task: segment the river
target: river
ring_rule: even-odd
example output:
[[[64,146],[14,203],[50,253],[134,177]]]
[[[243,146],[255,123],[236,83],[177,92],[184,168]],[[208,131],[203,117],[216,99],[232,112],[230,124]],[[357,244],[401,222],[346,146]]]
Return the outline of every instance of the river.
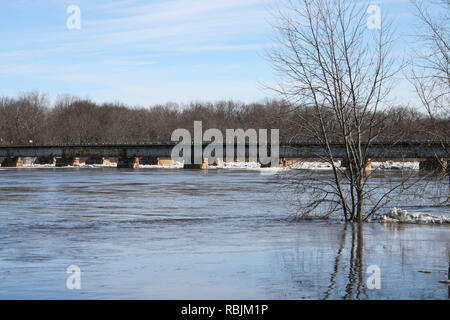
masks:
[[[449,287],[438,282],[448,278],[450,233],[448,225],[426,225],[367,223],[362,226],[323,221],[293,221],[289,218],[294,210],[281,177],[250,170],[212,170],[206,171],[150,169],[130,170],[110,168],[97,169],[53,168],[41,169],[23,168],[19,169],[1,169],[0,174],[0,299],[449,299]],[[81,290],[69,290],[65,284],[70,275],[66,271],[71,264],[80,267]],[[371,266],[379,268],[380,288],[370,288]],[[433,211],[448,215],[448,207],[437,209]],[[415,203],[408,203],[410,209]]]

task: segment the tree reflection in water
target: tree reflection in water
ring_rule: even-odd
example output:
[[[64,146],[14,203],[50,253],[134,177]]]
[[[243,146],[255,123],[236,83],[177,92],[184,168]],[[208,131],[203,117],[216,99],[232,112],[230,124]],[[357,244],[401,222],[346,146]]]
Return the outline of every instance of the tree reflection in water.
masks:
[[[334,269],[330,279],[330,284],[324,296],[324,299],[329,299],[336,288],[336,279],[339,273],[345,274],[346,270],[344,268],[340,270],[341,259],[343,255],[348,234],[350,233],[351,239],[349,257],[348,273],[347,278],[347,283],[345,287],[345,295],[341,298],[348,300],[367,298],[366,288],[364,281],[363,258],[363,248],[364,244],[363,235],[363,224],[345,224],[341,234],[339,247],[334,260]]]

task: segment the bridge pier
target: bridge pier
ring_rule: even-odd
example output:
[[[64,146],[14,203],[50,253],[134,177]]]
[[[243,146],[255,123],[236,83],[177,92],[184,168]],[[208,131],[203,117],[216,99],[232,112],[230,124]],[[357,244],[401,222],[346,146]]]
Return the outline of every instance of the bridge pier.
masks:
[[[140,158],[138,157],[120,157],[118,161],[117,168],[128,168],[135,169],[139,168],[140,162]]]
[[[435,171],[443,173],[448,172],[448,163],[447,159],[443,158],[438,158],[434,157],[436,158],[429,158],[422,161],[420,161],[419,169],[422,171]]]
[[[60,157],[56,158],[56,167],[75,166],[79,166],[80,164],[80,158],[78,157]]]
[[[1,165],[3,167],[22,167],[23,165],[23,158],[21,157],[12,157],[10,158],[4,158],[4,159]]]
[[[209,163],[208,158],[204,158],[202,161],[201,169],[205,170],[209,169]]]
[[[364,169],[366,174],[369,175],[371,174],[372,170],[372,159],[368,158],[366,161]]]
[[[202,160],[202,164],[184,164],[184,169],[198,169],[205,170],[209,169],[209,167],[208,158],[203,158]]]
[[[174,165],[174,161],[170,158],[166,158],[158,157],[157,160],[157,165],[160,166],[170,166]]]

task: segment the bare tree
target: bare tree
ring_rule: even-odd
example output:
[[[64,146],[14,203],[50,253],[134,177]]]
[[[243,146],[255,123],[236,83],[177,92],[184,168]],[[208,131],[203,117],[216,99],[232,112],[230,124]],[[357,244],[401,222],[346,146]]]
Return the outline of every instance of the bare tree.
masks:
[[[431,131],[433,138],[441,143],[441,148],[448,154],[447,146],[448,138],[448,134],[440,128],[441,120],[443,118],[448,120],[450,113],[450,4],[450,0],[437,0],[424,2],[420,0],[411,0],[415,10],[419,23],[417,38],[421,51],[414,50],[415,55],[412,60],[412,75],[411,80],[421,104],[425,109],[431,121],[432,127]],[[440,168],[443,169],[444,174],[448,174],[447,159],[436,157],[435,161],[438,162]],[[449,176],[449,185],[445,202],[448,202],[450,198],[450,174]]]
[[[449,115],[450,95],[450,1],[448,0],[421,1],[417,0],[412,0],[416,15],[419,22],[419,28],[417,36],[417,42],[420,46],[421,50],[414,50],[415,55],[413,63],[414,68],[413,73],[414,74],[413,81],[418,96],[429,115],[433,118],[436,113],[445,113]]]
[[[346,221],[364,221],[396,198],[406,187],[404,178],[382,191],[375,185],[371,185],[367,168],[369,161],[369,152],[384,130],[384,117],[379,118],[379,109],[386,111],[391,107],[386,103],[397,69],[389,54],[392,42],[392,32],[389,24],[381,19],[379,27],[374,30],[367,27],[368,16],[366,13],[368,6],[356,1],[334,0],[291,0],[279,12],[279,22],[276,27],[280,37],[281,48],[276,48],[270,53],[270,57],[282,78],[276,91],[296,108],[299,104],[306,107],[296,113],[296,122],[301,129],[309,134],[312,139],[320,145],[321,150],[320,157],[330,165],[333,173],[331,181],[321,180],[308,181],[304,176],[299,184],[303,196],[306,191],[309,195],[302,206],[306,214],[318,209],[330,214],[340,210]],[[333,150],[333,143],[338,143],[344,146],[345,152],[341,159],[345,168],[339,165],[339,158]]]
[[[419,22],[416,40],[416,44],[420,44],[420,50],[413,48],[414,56],[412,60],[412,75],[411,80],[421,104],[426,111],[431,121],[433,138],[441,143],[443,149],[446,150],[446,143],[448,136],[445,131],[441,130],[439,126],[440,118],[448,118],[450,114],[450,4],[450,0],[435,0],[431,1],[411,0],[417,17]]]
[[[182,127],[191,129],[194,120],[202,119],[205,130],[211,128],[216,128],[224,131],[228,128],[259,129],[279,128],[281,141],[285,143],[293,142],[308,143],[316,141],[314,132],[305,130],[299,124],[301,118],[312,127],[320,127],[320,120],[312,106],[304,105],[296,105],[294,109],[289,102],[281,100],[267,100],[248,104],[234,101],[198,102],[187,104],[168,103],[163,105],[155,105],[148,108],[129,106],[118,102],[99,104],[88,99],[65,95],[59,96],[52,107],[44,95],[32,91],[12,98],[0,97],[0,145],[29,145],[31,140],[34,144],[123,143],[169,142],[173,130]],[[374,113],[374,119],[383,129],[377,137],[377,141],[391,142],[396,141],[425,141],[434,139],[433,126],[442,138],[450,135],[449,119],[436,115],[432,124],[428,115],[416,111],[408,107],[396,106],[395,108],[381,109]],[[322,108],[323,122],[330,134],[330,142],[338,142],[341,131],[330,108]]]
[[[48,99],[46,95],[35,92],[29,92],[31,93],[21,94],[17,99],[1,99],[0,104],[0,133],[1,131],[0,142],[7,144],[19,144],[42,143],[45,135],[46,118]]]

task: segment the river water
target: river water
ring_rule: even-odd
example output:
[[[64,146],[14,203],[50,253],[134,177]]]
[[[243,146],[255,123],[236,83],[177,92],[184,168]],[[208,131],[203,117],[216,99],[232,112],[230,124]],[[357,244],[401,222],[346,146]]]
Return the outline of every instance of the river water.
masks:
[[[289,219],[293,209],[279,176],[262,174],[257,171],[223,170],[198,171],[194,170],[140,170],[56,168],[42,169],[0,169],[0,299],[323,299],[449,299],[449,287],[438,282],[448,278],[450,234],[448,225],[365,224],[361,227],[323,221],[293,221]],[[66,271],[71,264],[80,267],[81,290],[69,290],[65,284],[69,275]],[[380,289],[368,285],[374,265],[379,269]],[[433,210],[448,216],[448,207]]]

